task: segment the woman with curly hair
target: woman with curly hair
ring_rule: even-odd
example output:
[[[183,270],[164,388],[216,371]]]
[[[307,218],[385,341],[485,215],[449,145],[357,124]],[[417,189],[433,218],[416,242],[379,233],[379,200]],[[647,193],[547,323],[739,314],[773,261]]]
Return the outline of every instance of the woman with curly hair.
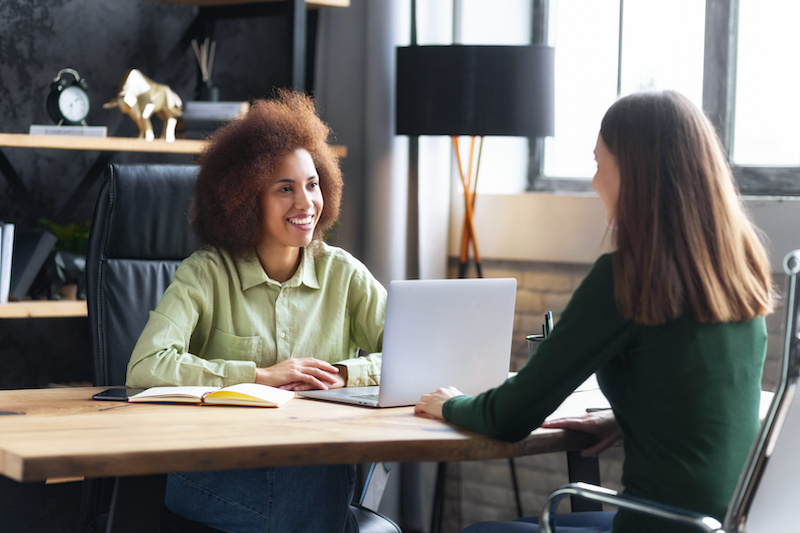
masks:
[[[343,182],[337,159],[327,142],[330,130],[319,118],[310,97],[282,90],[275,99],[256,101],[246,115],[217,130],[198,160],[200,167],[189,221],[202,247],[179,266],[159,305],[152,313],[133,351],[128,367],[127,386],[196,385],[223,386],[252,381],[293,391],[379,384],[386,290],[358,260],[344,250],[325,244],[321,238],[338,217]],[[353,465],[340,465],[171,474],[168,479],[165,503],[174,514],[227,531],[355,531],[355,523],[349,511],[355,473]]]
[[[638,93],[624,97],[611,106],[602,121],[595,151],[597,171],[591,183],[605,208],[617,250],[599,258],[562,313],[556,328],[519,373],[497,388],[473,397],[448,387],[423,396],[415,408],[418,415],[444,419],[474,431],[510,441],[520,440],[537,427],[580,429],[598,436],[598,443],[583,454],[596,455],[622,437],[625,453],[622,482],[627,494],[717,517],[722,520],[757,432],[762,370],[768,342],[764,316],[772,311],[773,292],[767,253],[737,194],[733,176],[710,120],[685,97],[673,91]],[[689,531],[688,527],[623,510],[615,513],[560,515],[574,527],[557,528],[563,532],[670,533]],[[594,372],[613,410],[575,418],[543,422],[575,388]],[[538,532],[533,520],[479,523],[466,529],[470,532]]]

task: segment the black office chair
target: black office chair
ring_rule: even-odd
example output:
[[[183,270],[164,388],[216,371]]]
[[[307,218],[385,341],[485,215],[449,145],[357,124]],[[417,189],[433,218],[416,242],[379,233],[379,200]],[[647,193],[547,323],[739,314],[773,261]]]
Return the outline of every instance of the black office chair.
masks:
[[[179,264],[199,247],[188,226],[188,212],[198,168],[190,165],[110,165],[98,197],[90,235],[86,266],[88,312],[93,344],[95,386],[125,385],[127,364],[136,341],[148,319],[149,311],[156,307]]]
[[[798,388],[800,377],[800,315],[800,249],[787,255],[784,261],[784,269],[788,277],[786,295],[786,329],[780,380],[765,419],[741,475],[723,523],[712,517],[644,500],[631,498],[608,489],[584,483],[568,484],[553,492],[543,506],[539,519],[543,533],[554,531],[551,519],[560,498],[567,495],[580,497],[686,525],[710,533],[771,533],[781,531],[797,531],[798,515],[795,508],[798,494],[797,483],[800,478],[800,463],[797,459],[797,452],[800,448],[800,396]]]
[[[129,357],[152,309],[156,307],[179,264],[197,249],[197,242],[188,226],[188,212],[199,167],[191,165],[109,165],[98,197],[91,230],[86,266],[87,300],[94,355],[94,385],[99,386],[124,385]],[[366,483],[360,499],[351,506],[363,533],[393,533],[401,531],[395,523],[372,510],[377,509],[383,483]],[[165,531],[216,531],[177,517],[164,508],[162,523]],[[89,490],[94,493],[87,499],[95,504],[86,514],[97,516],[108,503],[109,489],[88,484]],[[376,468],[377,473],[389,472],[384,468]],[[366,508],[366,497],[374,507]]]

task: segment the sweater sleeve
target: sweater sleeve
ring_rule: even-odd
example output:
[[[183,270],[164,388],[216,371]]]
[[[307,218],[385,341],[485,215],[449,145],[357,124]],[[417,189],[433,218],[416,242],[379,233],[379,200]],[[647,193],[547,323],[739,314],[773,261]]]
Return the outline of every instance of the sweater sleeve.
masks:
[[[614,297],[612,260],[610,255],[603,255],[595,264],[573,295],[549,337],[540,343],[535,354],[516,375],[501,385],[477,396],[460,396],[446,401],[443,412],[445,419],[470,430],[508,441],[520,440],[541,424],[577,386],[623,349],[632,332],[632,322],[623,319],[617,310]]]

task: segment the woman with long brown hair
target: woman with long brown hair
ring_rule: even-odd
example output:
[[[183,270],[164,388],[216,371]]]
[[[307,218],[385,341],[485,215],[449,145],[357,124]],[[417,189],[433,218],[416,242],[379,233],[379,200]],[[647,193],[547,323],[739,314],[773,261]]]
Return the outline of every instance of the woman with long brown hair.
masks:
[[[584,454],[595,455],[615,443],[622,435],[625,453],[622,482],[627,494],[723,518],[759,424],[758,412],[762,370],[768,342],[764,316],[772,310],[773,291],[768,256],[738,196],[732,174],[711,122],[687,98],[673,91],[637,93],[623,98],[610,107],[603,119],[595,150],[597,170],[592,183],[605,208],[616,250],[600,257],[573,295],[553,331],[519,373],[500,386],[475,397],[464,395],[450,386],[423,396],[414,410],[421,416],[442,418],[475,431],[510,441],[520,440],[536,427],[567,428],[593,432],[600,440]],[[623,510],[570,518],[588,529],[559,528],[559,531],[680,532],[684,528]],[[573,390],[594,371],[613,411],[542,423]],[[532,520],[475,524],[466,531],[538,531]]]

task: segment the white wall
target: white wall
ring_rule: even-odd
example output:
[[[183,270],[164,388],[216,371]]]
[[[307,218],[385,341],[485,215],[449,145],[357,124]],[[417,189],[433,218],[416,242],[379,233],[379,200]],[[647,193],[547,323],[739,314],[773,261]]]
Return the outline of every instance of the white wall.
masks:
[[[606,248],[608,239],[604,239],[606,230],[604,210],[597,196],[592,193],[558,194],[545,193],[527,193],[511,195],[479,195],[476,200],[475,219],[479,250],[483,259],[496,259],[564,263],[592,263]],[[745,201],[755,223],[766,235],[774,272],[782,272],[782,260],[789,251],[800,248],[800,197],[746,197]],[[451,204],[449,250],[448,255],[458,257],[460,248],[463,213],[463,195],[454,195]]]

